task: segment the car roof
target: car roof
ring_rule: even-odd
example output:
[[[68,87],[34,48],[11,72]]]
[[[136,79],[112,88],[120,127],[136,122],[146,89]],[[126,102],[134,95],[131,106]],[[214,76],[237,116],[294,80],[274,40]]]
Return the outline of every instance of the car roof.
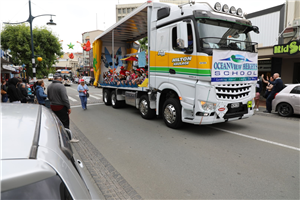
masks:
[[[33,142],[33,138],[34,138],[36,126],[38,118],[39,106],[32,104],[12,104],[6,103],[8,104],[2,104],[0,105],[2,116],[2,159],[12,159],[29,158],[30,153]]]

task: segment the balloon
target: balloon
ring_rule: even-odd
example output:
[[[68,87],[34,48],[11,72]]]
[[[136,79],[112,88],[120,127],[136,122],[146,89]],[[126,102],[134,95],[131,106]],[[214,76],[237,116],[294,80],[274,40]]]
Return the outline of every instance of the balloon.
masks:
[[[70,59],[74,59],[74,56],[72,52],[69,56]]]
[[[86,50],[84,51],[90,51],[91,49],[91,47],[86,47]]]

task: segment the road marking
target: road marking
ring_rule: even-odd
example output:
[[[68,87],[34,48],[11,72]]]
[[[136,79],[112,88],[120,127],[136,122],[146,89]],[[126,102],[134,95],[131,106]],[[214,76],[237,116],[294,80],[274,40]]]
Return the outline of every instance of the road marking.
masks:
[[[78,90],[73,88],[67,87],[66,88],[76,91]]]
[[[76,95],[76,96],[80,98],[79,95]],[[88,101],[91,99],[87,98]]]
[[[94,95],[102,97],[104,95],[100,94],[94,94]]]
[[[105,103],[96,103],[94,104],[87,104],[87,106],[93,106],[98,105],[102,105]],[[83,107],[81,105],[77,105],[75,106],[71,106],[71,108],[76,108],[81,107],[79,108]]]
[[[225,132],[240,136],[255,140],[271,144],[287,148],[298,151],[300,151],[300,148],[298,148],[290,146],[275,142],[259,138],[243,134],[227,130],[214,127],[209,126],[210,128]]]
[[[99,100],[102,98],[100,98],[90,94],[89,96]]]
[[[69,96],[68,97],[69,99],[74,102],[77,102],[77,100]]]

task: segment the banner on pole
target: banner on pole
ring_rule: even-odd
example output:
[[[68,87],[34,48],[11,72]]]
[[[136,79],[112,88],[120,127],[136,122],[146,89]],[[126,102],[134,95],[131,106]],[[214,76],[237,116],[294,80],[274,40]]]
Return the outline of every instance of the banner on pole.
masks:
[[[229,51],[213,50],[213,61],[211,73],[211,84],[214,85],[226,84],[239,83],[256,83],[258,74],[258,53],[254,53],[237,51]]]

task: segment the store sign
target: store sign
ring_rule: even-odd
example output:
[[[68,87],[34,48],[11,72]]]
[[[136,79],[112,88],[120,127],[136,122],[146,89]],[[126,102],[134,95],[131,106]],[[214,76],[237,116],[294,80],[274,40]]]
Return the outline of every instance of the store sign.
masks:
[[[241,83],[249,83],[257,81],[258,69],[258,64],[257,60],[258,56],[257,53],[244,52],[236,51],[227,51],[213,50],[213,64],[211,73],[211,84],[214,85],[222,84]]]
[[[277,45],[273,47],[273,52],[274,56],[276,54],[283,54],[294,55],[300,52],[300,40],[296,40],[298,41],[292,41],[284,45]]]

